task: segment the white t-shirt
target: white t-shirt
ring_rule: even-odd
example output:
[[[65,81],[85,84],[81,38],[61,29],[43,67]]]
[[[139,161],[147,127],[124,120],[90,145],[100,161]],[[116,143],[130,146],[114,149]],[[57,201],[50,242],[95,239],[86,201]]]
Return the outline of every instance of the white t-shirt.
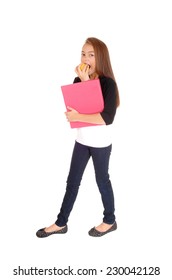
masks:
[[[111,124],[109,125],[100,125],[77,128],[77,132],[76,141],[80,143],[81,144],[88,146],[100,148],[101,147],[106,147],[112,144],[112,131],[113,125]]]

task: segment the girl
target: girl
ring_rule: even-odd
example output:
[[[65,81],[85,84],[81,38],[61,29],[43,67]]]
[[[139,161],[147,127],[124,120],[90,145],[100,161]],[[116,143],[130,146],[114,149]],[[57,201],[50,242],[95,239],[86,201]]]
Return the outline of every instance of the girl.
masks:
[[[78,121],[83,122],[87,122],[98,125],[92,126],[77,128],[77,135],[73,151],[69,173],[67,180],[67,185],[66,190],[60,211],[54,224],[46,228],[43,228],[37,231],[36,236],[42,238],[54,234],[61,234],[66,233],[68,229],[67,224],[69,216],[74,204],[85,168],[91,156],[92,157],[95,173],[96,180],[101,196],[104,209],[103,214],[103,220],[101,224],[96,227],[93,227],[89,232],[89,236],[99,237],[104,235],[117,229],[117,225],[115,217],[115,208],[113,191],[108,171],[109,167],[109,162],[112,146],[111,140],[112,124],[115,116],[116,110],[119,105],[119,95],[117,86],[111,65],[108,49],[104,42],[96,38],[92,37],[86,40],[82,48],[81,57],[81,64],[76,67],[75,71],[78,76],[74,79],[74,83],[85,81],[92,79],[99,79],[100,81],[104,102],[104,108],[101,113],[91,114],[81,114],[74,109],[69,107],[69,111],[65,113],[66,117],[69,122]]]

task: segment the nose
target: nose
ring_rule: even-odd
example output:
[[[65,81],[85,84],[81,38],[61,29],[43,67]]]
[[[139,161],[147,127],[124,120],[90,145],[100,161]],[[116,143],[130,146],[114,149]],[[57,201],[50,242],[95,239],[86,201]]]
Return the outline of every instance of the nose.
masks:
[[[90,63],[89,59],[84,59],[84,61],[83,62],[88,65],[90,65]]]
[[[89,64],[90,61],[88,56],[86,54],[84,58],[84,63]]]

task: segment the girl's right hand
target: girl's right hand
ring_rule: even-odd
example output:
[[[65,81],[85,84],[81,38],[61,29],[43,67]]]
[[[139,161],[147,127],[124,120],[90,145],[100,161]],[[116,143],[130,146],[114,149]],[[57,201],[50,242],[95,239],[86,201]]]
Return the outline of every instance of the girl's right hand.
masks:
[[[79,64],[75,69],[75,71],[78,76],[81,80],[82,81],[86,81],[90,79],[89,76],[88,71],[89,73],[89,65],[85,64],[81,71],[81,65],[83,64]]]

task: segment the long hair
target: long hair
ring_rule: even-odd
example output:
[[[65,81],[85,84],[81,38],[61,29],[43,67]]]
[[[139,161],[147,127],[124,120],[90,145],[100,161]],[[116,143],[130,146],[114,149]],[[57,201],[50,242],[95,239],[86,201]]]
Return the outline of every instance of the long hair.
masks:
[[[120,101],[118,88],[117,86],[115,77],[112,68],[109,53],[108,49],[105,43],[98,39],[94,37],[90,37],[86,39],[85,43],[88,44],[92,45],[93,49],[94,49],[96,64],[96,72],[99,76],[103,76],[111,78],[115,81],[116,87],[116,106],[117,108],[120,104]]]

